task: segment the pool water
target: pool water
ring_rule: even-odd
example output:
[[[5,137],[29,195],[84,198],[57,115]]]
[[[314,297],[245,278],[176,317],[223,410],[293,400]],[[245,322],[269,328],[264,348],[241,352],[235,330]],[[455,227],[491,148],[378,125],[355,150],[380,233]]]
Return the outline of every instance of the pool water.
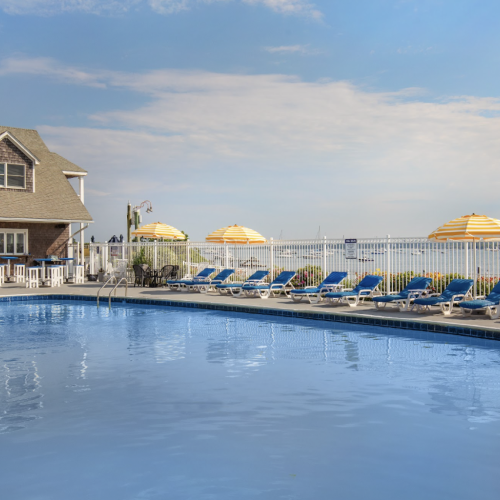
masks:
[[[316,499],[427,499],[499,499],[500,481],[497,471],[500,446],[500,343],[443,335],[222,312],[117,304],[110,310],[89,303],[47,302],[0,305],[0,497],[10,500],[147,499]]]

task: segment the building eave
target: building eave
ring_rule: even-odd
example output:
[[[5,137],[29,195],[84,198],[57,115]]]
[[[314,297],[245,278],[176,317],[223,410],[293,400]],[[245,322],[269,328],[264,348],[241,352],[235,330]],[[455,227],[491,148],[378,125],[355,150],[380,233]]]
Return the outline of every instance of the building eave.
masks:
[[[74,220],[60,219],[46,219],[24,218],[0,217],[0,222],[17,222],[40,223],[66,223],[70,224],[75,223],[81,223],[90,224],[95,222],[92,219],[88,220],[72,219]]]

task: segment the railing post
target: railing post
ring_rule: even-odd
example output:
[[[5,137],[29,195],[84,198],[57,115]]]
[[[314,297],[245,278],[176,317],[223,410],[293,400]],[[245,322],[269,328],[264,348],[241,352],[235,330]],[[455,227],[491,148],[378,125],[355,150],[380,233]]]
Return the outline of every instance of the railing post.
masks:
[[[229,248],[226,242],[224,242],[225,254],[225,267],[227,270],[230,266],[229,265]]]
[[[465,277],[467,280],[470,276],[469,275],[469,243],[466,241],[464,241],[465,253]]]
[[[157,244],[157,240],[154,240],[154,252],[153,265],[154,269],[158,269],[158,257]]]
[[[327,256],[326,252],[327,248],[326,240],[326,236],[324,236],[323,247],[323,275],[322,279],[326,279],[325,278],[327,275]]]
[[[94,264],[95,260],[95,244],[91,243],[89,245],[89,260],[90,260],[89,264],[89,268],[90,274],[95,274],[95,268]]]
[[[390,239],[390,235],[387,235],[386,252],[386,294],[390,294],[391,292],[391,283],[390,285],[391,277],[391,260],[390,256],[391,250]]]
[[[274,258],[273,241],[273,237],[271,237],[270,240],[270,275],[271,283],[274,279]]]
[[[186,251],[187,269],[187,274],[191,275],[191,263],[190,258],[191,260],[190,251],[190,247],[189,240],[187,240],[186,243]]]

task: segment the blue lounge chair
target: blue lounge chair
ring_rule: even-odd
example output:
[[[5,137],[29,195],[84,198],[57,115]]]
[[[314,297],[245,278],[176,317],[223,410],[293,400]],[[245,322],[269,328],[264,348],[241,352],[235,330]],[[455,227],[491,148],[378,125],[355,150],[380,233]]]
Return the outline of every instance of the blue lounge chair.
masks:
[[[242,287],[246,285],[254,285],[262,283],[265,278],[269,275],[269,271],[259,270],[253,274],[244,282],[239,282],[225,283],[216,285],[216,290],[218,290],[221,295],[228,294],[237,296],[241,295],[242,291]]]
[[[347,272],[332,272],[326,277],[324,281],[317,286],[309,286],[302,289],[296,289],[289,291],[293,301],[300,302],[303,297],[307,297],[310,303],[317,303],[321,301],[325,293],[336,291],[342,288],[341,282],[347,277]]]
[[[283,292],[287,295],[286,287],[289,286],[293,287],[290,283],[296,273],[291,271],[283,271],[269,284],[243,285],[242,290],[248,296],[260,296],[260,298],[265,299],[269,298],[271,295],[278,296]]]
[[[323,297],[332,304],[346,304],[352,307],[356,307],[360,302],[364,302],[365,298],[372,298],[383,278],[382,276],[366,275],[354,289],[340,292],[329,292]]]
[[[388,303],[395,302],[400,311],[407,311],[412,301],[420,296],[428,287],[432,281],[432,278],[420,277],[414,277],[406,286],[402,291],[397,294],[381,296],[377,296],[372,299],[376,308],[380,309],[384,308]]]
[[[453,309],[453,305],[462,301],[468,296],[473,285],[473,279],[453,279],[448,285],[444,291],[440,294],[433,294],[429,297],[414,299],[413,307],[417,306],[417,312],[421,313],[425,311],[430,311],[432,306],[440,306],[442,313],[447,316],[450,315]]]
[[[209,293],[207,292],[214,289],[216,285],[221,284],[228,280],[231,275],[235,273],[234,269],[224,269],[212,279],[208,279],[199,281],[194,281],[189,283],[185,283],[184,286],[189,290],[193,291],[197,291],[201,293]]]
[[[498,282],[491,291],[489,295],[482,299],[461,302],[459,305],[464,316],[471,315],[473,311],[485,311],[487,316],[488,316],[492,319],[497,319],[500,315],[500,282]]]
[[[190,283],[198,281],[204,281],[208,279],[210,275],[216,271],[216,269],[207,267],[201,271],[194,277],[191,279],[171,280],[167,280],[167,284],[170,290],[178,290],[182,287],[187,283]]]

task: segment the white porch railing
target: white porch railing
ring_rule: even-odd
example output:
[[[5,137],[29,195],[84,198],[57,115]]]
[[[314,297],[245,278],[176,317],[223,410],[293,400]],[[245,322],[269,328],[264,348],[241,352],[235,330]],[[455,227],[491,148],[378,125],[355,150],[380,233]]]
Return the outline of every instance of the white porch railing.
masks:
[[[233,280],[243,280],[258,269],[269,269],[271,279],[282,270],[291,270],[299,273],[294,283],[298,286],[316,285],[331,271],[347,271],[349,284],[355,285],[365,274],[379,274],[385,276],[383,291],[393,292],[403,288],[410,276],[417,275],[433,276],[436,291],[441,291],[453,277],[472,277],[474,256],[472,243],[451,241],[443,243],[430,242],[427,238],[387,238],[357,239],[357,258],[346,258],[344,240],[325,239],[317,240],[273,240],[261,245],[243,245],[217,244],[206,242],[173,242],[97,243],[90,244],[89,274],[96,274],[101,269],[106,270],[109,262],[116,268],[119,260],[125,260],[129,268],[135,263],[146,263],[156,270],[168,264],[180,265],[181,275],[195,274],[199,266],[210,265],[217,269],[232,268],[236,270]],[[482,292],[485,283],[496,282],[500,276],[500,257],[499,244],[495,242],[478,242],[476,250],[476,263],[478,274],[478,295]]]

